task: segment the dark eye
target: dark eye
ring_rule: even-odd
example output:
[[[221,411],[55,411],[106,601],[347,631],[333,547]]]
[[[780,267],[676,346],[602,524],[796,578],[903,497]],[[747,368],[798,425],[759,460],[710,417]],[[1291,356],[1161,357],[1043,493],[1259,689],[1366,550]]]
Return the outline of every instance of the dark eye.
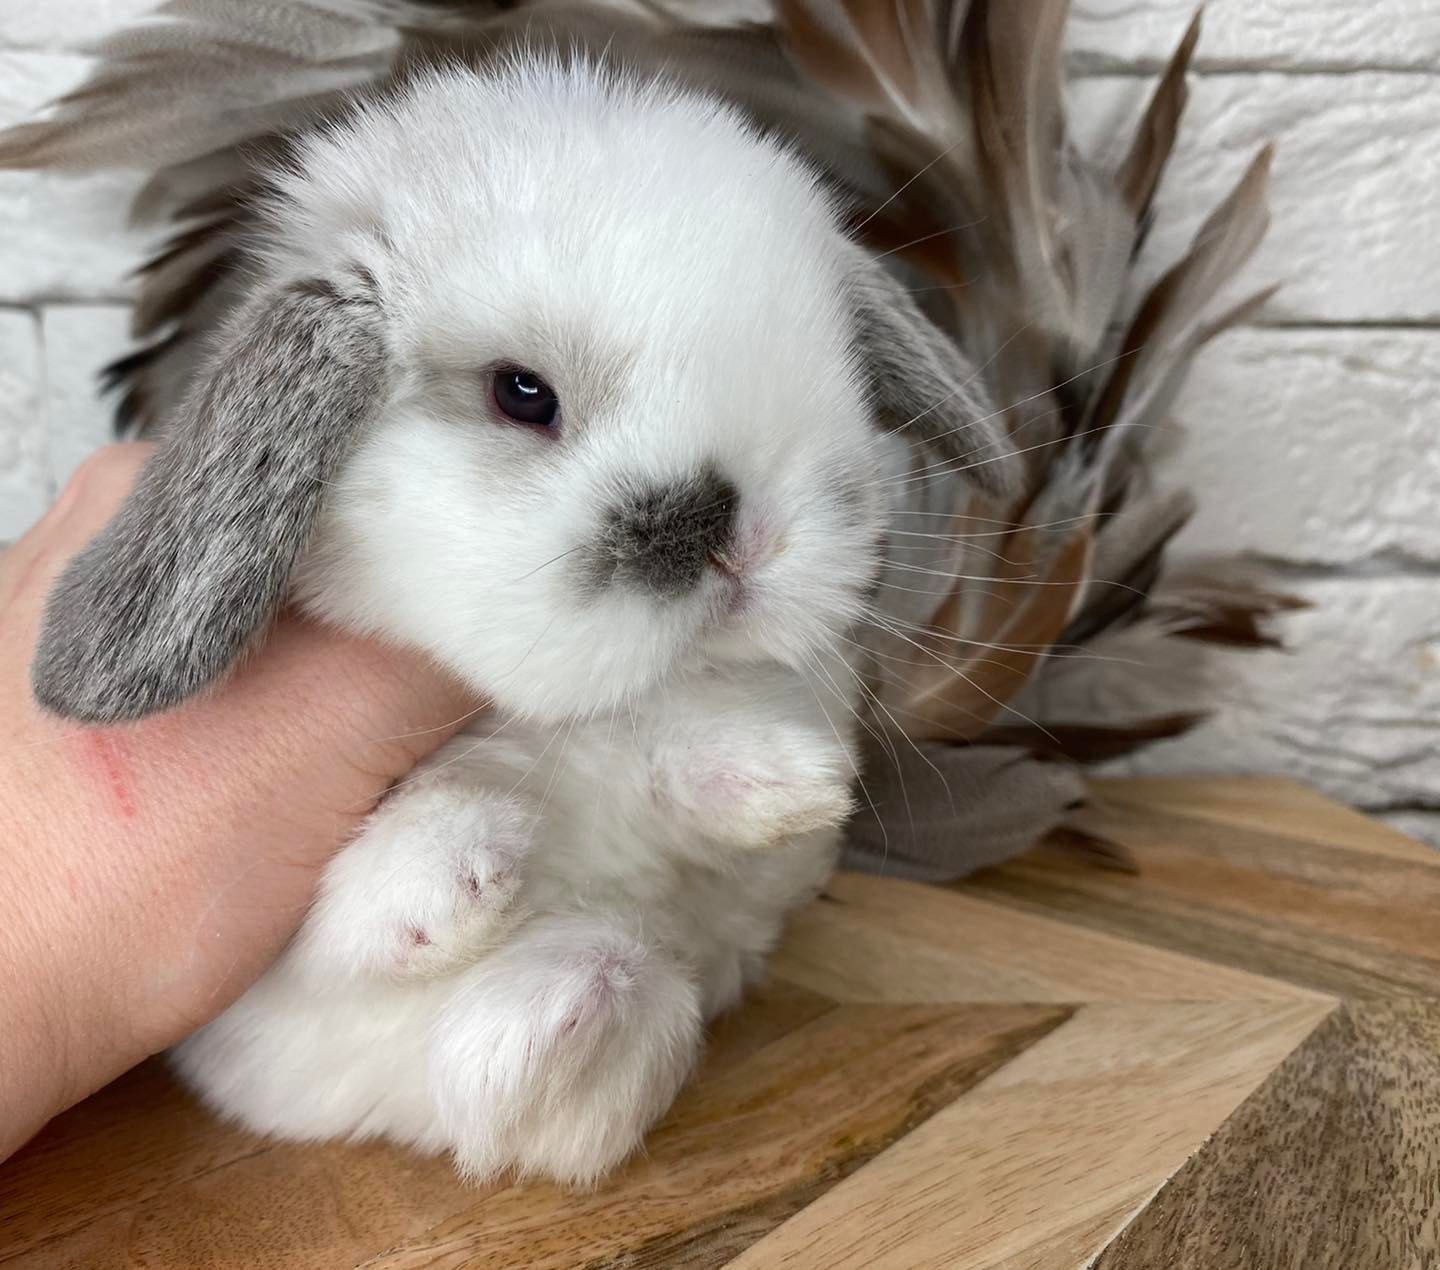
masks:
[[[504,368],[495,372],[493,379],[493,392],[496,405],[503,415],[515,422],[544,427],[552,426],[558,418],[559,404],[554,390],[534,372],[521,368]]]

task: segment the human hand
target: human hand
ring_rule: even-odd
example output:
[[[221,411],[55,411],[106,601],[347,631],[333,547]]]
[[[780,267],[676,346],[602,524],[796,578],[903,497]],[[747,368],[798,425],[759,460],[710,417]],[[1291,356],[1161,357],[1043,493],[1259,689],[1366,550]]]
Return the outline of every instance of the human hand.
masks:
[[[262,972],[301,921],[323,865],[394,782],[457,731],[477,706],[465,690],[417,655],[368,643],[286,617],[251,661],[214,695],[138,724],[105,728],[82,726],[41,712],[30,691],[29,670],[46,597],[61,568],[110,518],[141,468],[149,446],[112,446],[89,461],[40,524],[0,558],[0,992],[0,1159],[12,1151],[53,1115],[218,1014]]]

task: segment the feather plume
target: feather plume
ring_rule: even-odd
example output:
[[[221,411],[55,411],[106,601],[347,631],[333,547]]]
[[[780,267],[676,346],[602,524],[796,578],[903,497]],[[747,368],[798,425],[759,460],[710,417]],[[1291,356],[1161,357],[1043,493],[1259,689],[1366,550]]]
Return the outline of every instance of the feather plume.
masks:
[[[875,691],[889,732],[902,732],[943,773],[967,747],[1052,777],[1064,764],[1102,761],[1181,734],[1201,720],[1213,695],[1210,662],[1185,640],[1252,648],[1273,640],[1267,624],[1292,602],[1232,580],[1160,586],[1165,548],[1193,510],[1187,493],[1149,489],[1146,454],[1197,352],[1215,334],[1252,313],[1271,293],[1261,292],[1213,319],[1207,308],[1253,253],[1265,231],[1270,149],[1262,150],[1226,201],[1207,219],[1191,248],[1127,315],[1122,303],[1186,103],[1186,74],[1201,32],[1196,14],[1145,110],[1126,158],[1114,172],[1078,152],[1065,127],[1060,66],[1065,0],[879,5],[909,32],[927,26],[947,57],[917,59],[909,77],[893,66],[897,42],[886,33],[878,49],[864,46],[878,26],[821,22],[822,0],[794,0],[779,7],[782,31],[797,66],[867,115],[867,134],[897,186],[896,194],[861,200],[857,219],[883,251],[899,247],[915,268],[949,284],[948,329],[984,365],[1013,440],[1030,461],[1027,489],[1008,506],[981,507],[959,494],[953,586],[906,644],[926,659],[908,678],[879,667]],[[972,793],[950,820],[949,852],[941,869],[924,849],[933,877],[993,862],[1005,847]],[[888,818],[890,858],[914,862],[914,842],[935,840],[933,799],[916,818],[913,793],[906,815]],[[877,754],[866,778],[892,807],[890,772],[915,767],[898,739],[887,762]],[[978,513],[1006,531],[987,554],[958,528]],[[1056,803],[1033,790],[1035,835],[1061,821]]]
[[[147,344],[108,372],[122,396],[119,416],[141,430],[168,415],[186,388],[205,336],[231,309],[248,261],[248,236],[268,165],[283,157],[289,139],[435,62],[481,67],[518,42],[666,75],[732,101],[811,159],[849,209],[855,236],[910,275],[929,312],[980,367],[1026,477],[1014,498],[986,498],[961,479],[965,470],[1005,457],[985,452],[917,468],[911,483],[933,515],[949,518],[952,558],[940,577],[909,563],[899,533],[873,643],[871,753],[848,858],[852,864],[939,879],[1008,858],[1063,822],[1085,794],[1079,766],[1178,735],[1204,716],[1216,655],[1273,641],[1268,624],[1295,602],[1225,574],[1163,580],[1164,549],[1191,513],[1188,495],[1152,488],[1147,452],[1195,355],[1213,335],[1250,315],[1269,291],[1211,317],[1208,309],[1264,236],[1270,151],[1263,150],[1190,247],[1130,312],[1124,304],[1187,99],[1186,74],[1201,32],[1196,15],[1144,111],[1125,159],[1114,171],[1078,150],[1066,122],[1062,52],[1067,0],[776,0],[774,22],[732,25],[679,18],[659,0],[632,0],[628,9],[537,0],[168,0],[148,22],[105,41],[92,77],[41,120],[0,134],[0,167],[132,167],[152,174],[132,211],[139,221],[169,225],[169,241],[141,270],[134,329]],[[1091,857],[1117,864],[1103,844],[1088,843]]]
[[[1036,651],[1055,644],[1081,600],[1094,540],[1088,527],[1070,536],[1046,567],[1037,569],[1037,531],[1026,526],[1003,539],[1010,554],[996,569],[998,576],[974,606],[979,612],[979,624],[992,639],[973,643],[960,634],[964,604],[957,592],[948,597],[920,645],[932,654],[935,663],[913,681],[900,709],[910,735],[921,740],[972,740],[981,735],[1034,669]],[[958,658],[948,651],[950,640],[968,653]]]
[[[1117,174],[1116,181],[1132,217],[1141,228],[1141,239],[1148,226],[1152,202],[1175,144],[1181,119],[1188,101],[1187,75],[1201,32],[1201,13],[1197,11],[1177,50],[1160,80],[1143,117],[1128,155]]]
[[[1258,154],[1230,195],[1203,224],[1189,252],[1152,287],[1122,340],[1116,366],[1088,421],[1097,431],[1117,422],[1148,421],[1162,414],[1174,400],[1183,373],[1200,342],[1196,333],[1213,334],[1217,328],[1201,324],[1205,308],[1255,251],[1268,228],[1267,189],[1273,151],[1268,145]]]
[[[931,881],[953,880],[986,865],[999,864],[1030,847],[1084,801],[1085,783],[1072,766],[1037,761],[1020,747],[920,744],[873,756],[867,765],[866,802],[852,824],[844,864],[861,870]],[[963,851],[957,851],[957,832],[970,835]]]
[[[239,5],[206,0],[168,0],[148,21],[103,40],[94,50],[100,61],[87,81],[54,105],[52,118],[11,129],[0,141],[0,167],[92,168],[96,167],[157,169],[192,160],[281,128],[294,129],[353,89],[371,84],[386,73],[401,45],[397,30],[330,13],[308,4],[266,3]],[[183,71],[191,62],[203,66],[203,85]],[[204,110],[194,110],[203,92]]]

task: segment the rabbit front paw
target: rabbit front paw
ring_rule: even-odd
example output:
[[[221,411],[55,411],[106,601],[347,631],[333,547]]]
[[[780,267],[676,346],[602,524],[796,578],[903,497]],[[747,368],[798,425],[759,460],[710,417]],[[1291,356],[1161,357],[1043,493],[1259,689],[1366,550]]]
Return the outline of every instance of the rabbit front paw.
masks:
[[[854,773],[845,750],[834,737],[804,726],[772,726],[755,730],[717,728],[705,737],[683,745],[672,744],[661,754],[660,788],[673,805],[688,812],[706,838],[742,847],[760,848],[797,835],[842,824],[854,807],[849,785]]]
[[[524,862],[535,836],[537,817],[528,805],[515,798],[457,786],[420,784],[392,795],[372,815],[356,839],[334,858],[327,870],[318,899],[297,940],[295,954],[307,969],[326,975],[364,973],[399,981],[438,977],[464,967],[501,939],[524,912],[518,901]]]
[[[670,956],[600,918],[555,916],[532,920],[506,945],[472,969],[434,1028],[430,1065],[431,1088],[460,1172],[477,1179],[511,1170],[573,1184],[588,1185],[626,1158],[678,1093],[699,1051],[701,1028],[698,992],[690,978]]]

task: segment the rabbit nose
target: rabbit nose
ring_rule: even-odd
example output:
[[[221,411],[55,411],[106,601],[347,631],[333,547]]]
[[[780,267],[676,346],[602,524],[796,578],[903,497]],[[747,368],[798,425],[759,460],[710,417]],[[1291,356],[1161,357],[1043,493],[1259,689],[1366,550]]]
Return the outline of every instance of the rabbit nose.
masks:
[[[611,510],[602,537],[602,554],[610,575],[664,596],[678,595],[699,585],[710,558],[722,554],[732,538],[740,500],[735,485],[714,469],[706,469],[694,476],[671,484],[643,486]]]

